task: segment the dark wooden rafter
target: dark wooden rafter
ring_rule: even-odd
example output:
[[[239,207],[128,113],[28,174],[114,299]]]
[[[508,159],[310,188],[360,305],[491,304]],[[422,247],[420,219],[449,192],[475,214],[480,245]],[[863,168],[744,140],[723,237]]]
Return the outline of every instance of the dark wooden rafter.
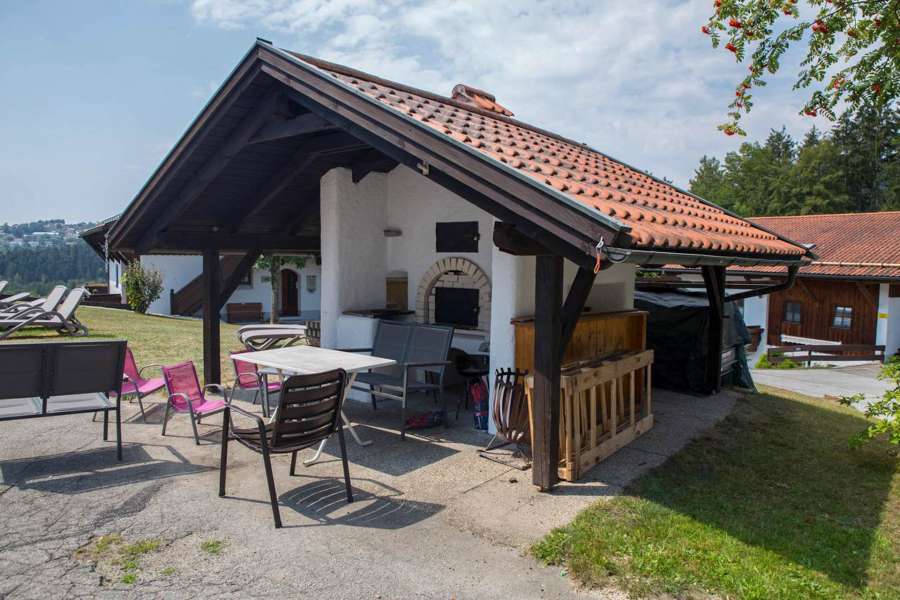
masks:
[[[151,249],[156,237],[178,218],[189,205],[200,196],[239,152],[243,149],[247,142],[266,120],[270,118],[278,103],[280,94],[278,86],[273,86],[265,95],[257,107],[239,124],[221,147],[195,174],[187,184],[167,211],[142,238],[138,249]]]
[[[543,254],[536,259],[535,305],[535,338],[542,341],[534,346],[534,384],[533,391],[534,437],[532,441],[533,467],[533,483],[543,491],[550,491],[558,480],[560,403],[560,355],[559,348],[561,340],[561,305],[563,278],[563,257]]]
[[[299,202],[299,211],[292,216],[282,230],[282,233],[291,236],[296,235],[301,228],[306,224],[310,217],[316,213],[320,204],[320,187],[318,183],[303,194]]]
[[[230,220],[228,227],[232,232],[236,232],[243,222],[265,211],[271,203],[315,162],[323,156],[355,151],[365,147],[364,143],[343,132],[339,132],[308,139],[298,148],[285,163],[252,197],[247,199],[243,210],[236,211]]]
[[[275,119],[262,126],[256,134],[248,141],[246,145],[275,141],[283,139],[338,130],[335,126],[317,115],[310,113],[304,114],[284,119]]]
[[[203,318],[204,384],[221,383],[220,348],[220,318],[221,272],[218,249],[210,248],[203,252],[203,282],[204,286],[202,306]]]
[[[270,251],[294,251],[300,253],[317,253],[321,250],[319,236],[299,237],[283,235],[261,234],[239,234],[172,231],[159,237],[154,249],[161,251],[180,251],[189,253],[202,252],[210,248],[217,248],[224,252],[236,252],[245,251],[249,248],[258,249],[263,252]]]
[[[877,298],[872,295],[866,285],[859,281],[854,281],[855,285],[861,296],[871,305],[878,306],[878,302]]]
[[[562,327],[559,348],[559,360],[562,361],[566,349],[575,329],[595,280],[596,276],[593,269],[580,266],[571,285],[563,305],[561,317]]]
[[[387,156],[377,150],[372,149],[355,158],[351,165],[352,175],[352,181],[357,184],[371,172],[385,173],[390,171],[397,167],[399,163],[394,159]]]
[[[222,283],[219,300],[219,311],[227,302],[245,276],[252,268],[261,254],[260,250],[256,249],[251,249],[243,255],[238,263],[230,274]]]
[[[706,387],[712,394],[721,391],[721,375],[723,344],[724,321],[725,285],[725,267],[703,266],[702,270],[704,281],[706,285],[709,308],[709,315],[706,366]]]
[[[221,120],[234,106],[247,90],[256,83],[261,75],[258,60],[258,47],[254,47],[247,54],[220,90],[191,125],[181,140],[165,158],[161,164],[142,188],[135,199],[119,220],[110,233],[110,242],[115,246],[142,219],[147,208],[148,198],[159,186],[165,186],[177,171],[175,164],[205,141]]]
[[[817,296],[811,291],[802,278],[797,279],[797,287],[804,292],[813,303],[818,305],[820,302]]]
[[[512,223],[498,222],[494,222],[493,241],[497,248],[506,253],[518,256],[530,256],[549,255],[553,254],[547,247],[534,239],[522,233]]]

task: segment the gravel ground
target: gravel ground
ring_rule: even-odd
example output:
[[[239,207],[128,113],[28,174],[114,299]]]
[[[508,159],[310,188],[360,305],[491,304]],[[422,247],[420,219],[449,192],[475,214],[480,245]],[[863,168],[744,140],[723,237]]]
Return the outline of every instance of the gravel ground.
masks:
[[[363,423],[358,432],[374,444],[364,449],[347,440],[356,502],[348,505],[344,500],[336,442],[328,445],[322,461],[289,477],[287,456],[273,459],[285,529],[274,530],[259,456],[234,443],[229,459],[228,498],[217,498],[220,417],[201,425],[202,445],[193,445],[187,418],[175,416],[166,437],[160,436],[161,405],[148,412],[148,423],[141,422],[134,405],[125,405],[125,461],[116,463],[114,445],[100,441],[100,425],[86,415],[0,423],[0,598],[146,597],[179,598],[273,596],[329,598],[546,598],[623,597],[617,590],[578,591],[560,570],[541,566],[525,553],[529,544],[595,500],[620,493],[629,480],[657,464],[730,411],[735,398],[727,393],[707,399],[659,392],[654,397],[656,428],[594,469],[583,483],[562,485],[552,494],[539,494],[530,483],[530,474],[478,457],[476,450],[486,443],[485,435],[471,430],[467,416],[454,428],[428,430],[427,435],[402,442],[391,428],[398,416],[386,406],[374,414],[368,406],[354,403],[348,408],[352,419]]]

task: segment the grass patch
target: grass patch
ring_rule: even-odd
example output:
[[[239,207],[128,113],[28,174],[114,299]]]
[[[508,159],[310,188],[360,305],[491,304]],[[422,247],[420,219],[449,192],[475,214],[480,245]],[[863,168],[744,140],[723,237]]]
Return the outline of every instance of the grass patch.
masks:
[[[162,546],[160,540],[154,538],[142,539],[128,544],[117,532],[97,538],[86,546],[78,549],[75,554],[76,558],[93,562],[101,566],[102,570],[110,570],[121,576],[120,581],[125,584],[130,585],[137,583],[141,569],[141,558],[148,554],[158,552]]]
[[[177,569],[173,567],[169,566],[164,568],[160,571],[161,575],[168,577],[175,575],[177,573]]]
[[[224,550],[225,542],[221,540],[216,539],[204,540],[206,541],[201,542],[200,547],[202,551],[212,555],[219,555]]]
[[[620,497],[594,504],[567,526],[554,531],[532,548],[534,555],[548,564],[564,565],[576,579],[591,586],[618,582],[636,596],[659,593],[681,596],[709,593],[736,598],[782,599],[805,598],[900,598],[900,478],[897,460],[886,443],[876,443],[857,450],[848,449],[848,439],[866,425],[861,414],[835,404],[792,395],[760,394],[739,399],[733,414],[660,467],[640,478]]]
[[[7,342],[23,343],[53,341],[74,341],[94,339],[127,339],[135,355],[139,365],[152,364],[171,364],[186,360],[193,360],[202,379],[203,371],[202,322],[196,319],[180,319],[140,314],[125,310],[90,307],[79,307],[77,314],[89,329],[91,335],[84,337],[65,337],[53,331],[37,329],[28,329],[15,333]],[[228,353],[240,347],[236,337],[237,325],[221,323],[222,378],[230,383],[233,373]]]

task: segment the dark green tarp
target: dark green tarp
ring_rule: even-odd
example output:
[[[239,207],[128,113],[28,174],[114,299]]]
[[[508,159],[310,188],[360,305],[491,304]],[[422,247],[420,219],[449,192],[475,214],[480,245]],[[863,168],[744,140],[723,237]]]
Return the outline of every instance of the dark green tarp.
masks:
[[[708,346],[709,305],[705,295],[673,292],[653,292],[635,291],[635,308],[648,311],[647,347],[654,350],[653,381],[654,386],[672,390],[706,394],[710,392],[704,376]],[[733,303],[726,303],[723,336],[723,349],[734,348],[737,360],[722,382],[753,389],[744,347],[751,339],[740,311]]]

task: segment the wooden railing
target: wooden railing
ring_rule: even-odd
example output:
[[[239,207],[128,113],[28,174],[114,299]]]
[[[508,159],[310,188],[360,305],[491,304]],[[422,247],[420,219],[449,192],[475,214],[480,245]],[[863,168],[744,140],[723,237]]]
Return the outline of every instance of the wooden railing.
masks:
[[[624,353],[604,360],[564,367],[561,377],[560,436],[560,461],[557,475],[565,481],[576,481],[597,464],[653,427],[651,366],[653,361],[653,350]],[[527,377],[526,390],[531,415],[533,415],[532,404],[533,377]]]
[[[876,361],[885,362],[885,345],[844,344],[826,344],[818,345],[796,344],[768,348],[767,353],[769,362],[776,365],[786,359],[801,363],[807,363],[807,367],[814,361],[831,362],[852,361]]]
[[[178,291],[172,291],[170,297],[170,314],[189,316],[196,314],[201,309],[203,293],[203,277],[201,273]],[[226,255],[220,259],[221,274],[222,280],[228,279],[238,266],[242,257],[238,255]]]

